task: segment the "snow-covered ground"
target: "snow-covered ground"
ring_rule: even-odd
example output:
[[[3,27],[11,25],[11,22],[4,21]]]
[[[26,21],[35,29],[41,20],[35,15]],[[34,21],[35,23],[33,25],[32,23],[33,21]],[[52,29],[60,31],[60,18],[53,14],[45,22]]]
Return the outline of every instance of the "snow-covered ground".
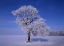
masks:
[[[0,46],[64,46],[64,36],[48,36],[44,37],[46,36],[42,37],[38,37],[40,36],[35,37],[31,36],[31,42],[29,43],[25,42],[27,41],[27,36],[25,35],[0,35]]]

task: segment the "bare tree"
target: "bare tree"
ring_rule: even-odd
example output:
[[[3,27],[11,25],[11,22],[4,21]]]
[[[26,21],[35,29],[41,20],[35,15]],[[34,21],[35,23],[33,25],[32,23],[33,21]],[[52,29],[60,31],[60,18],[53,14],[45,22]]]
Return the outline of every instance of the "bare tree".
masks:
[[[30,42],[30,35],[36,36],[39,35],[41,36],[48,35],[49,26],[46,25],[44,21],[46,21],[44,19],[39,16],[38,11],[36,8],[30,5],[28,6],[24,5],[26,6],[22,6],[18,9],[14,11],[12,11],[12,14],[15,16],[17,16],[16,21],[16,22],[19,26],[21,29],[22,30],[27,34],[28,34],[28,42]]]

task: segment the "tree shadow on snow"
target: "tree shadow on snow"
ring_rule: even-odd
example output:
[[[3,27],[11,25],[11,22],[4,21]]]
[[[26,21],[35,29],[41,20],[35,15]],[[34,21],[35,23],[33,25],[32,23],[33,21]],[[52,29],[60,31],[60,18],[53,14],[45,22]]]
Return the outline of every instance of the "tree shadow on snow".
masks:
[[[41,42],[47,42],[48,40],[47,39],[39,38],[32,38],[31,41],[34,42],[40,41]]]

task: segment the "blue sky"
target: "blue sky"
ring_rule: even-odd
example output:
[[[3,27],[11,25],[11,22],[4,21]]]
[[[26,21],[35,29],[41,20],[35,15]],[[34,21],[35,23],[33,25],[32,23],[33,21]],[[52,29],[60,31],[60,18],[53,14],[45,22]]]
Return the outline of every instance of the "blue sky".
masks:
[[[46,24],[51,27],[49,28],[52,30],[64,30],[64,0],[0,0],[0,35],[17,35],[24,34],[22,30],[21,32],[21,30],[18,26],[14,21],[15,21],[16,17],[12,15],[11,11],[15,10],[24,5],[31,5],[35,7],[36,7],[39,12],[39,14],[42,18],[46,19]]]

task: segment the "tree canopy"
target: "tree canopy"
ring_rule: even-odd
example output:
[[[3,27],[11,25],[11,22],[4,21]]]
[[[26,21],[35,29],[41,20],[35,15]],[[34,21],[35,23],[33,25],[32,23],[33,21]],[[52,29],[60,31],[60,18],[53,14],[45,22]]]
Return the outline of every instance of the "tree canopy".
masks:
[[[39,16],[41,15],[38,14],[38,10],[34,7],[30,5],[26,6],[25,4],[25,6],[21,6],[19,9],[12,11],[12,14],[15,16],[17,16],[16,21],[16,22],[19,26],[21,29],[22,30],[26,33],[28,33],[30,30],[31,34],[31,35],[36,36],[38,35],[43,36],[48,35],[48,30],[49,32],[50,27],[46,25],[45,20]]]

